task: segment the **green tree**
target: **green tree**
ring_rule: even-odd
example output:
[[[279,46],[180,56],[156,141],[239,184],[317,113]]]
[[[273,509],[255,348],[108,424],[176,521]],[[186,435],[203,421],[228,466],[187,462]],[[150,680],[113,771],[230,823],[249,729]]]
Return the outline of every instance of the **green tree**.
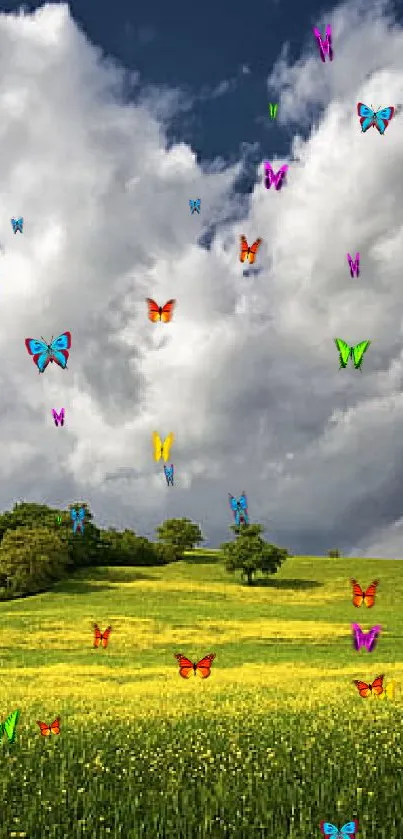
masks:
[[[333,549],[328,551],[328,557],[331,558],[338,558],[340,557],[340,553],[338,549]]]
[[[62,577],[70,562],[67,543],[54,529],[43,527],[30,527],[26,526],[8,530],[3,537],[0,547],[0,578],[10,594],[30,594],[47,589],[51,583]]]
[[[220,546],[224,555],[226,570],[230,572],[241,571],[250,586],[252,584],[254,575],[259,571],[265,574],[274,574],[289,555],[287,550],[266,542],[261,535],[264,529],[260,524],[238,526],[230,527],[236,535],[235,541],[228,543],[224,543]]]
[[[198,524],[194,523],[188,518],[180,519],[168,519],[156,528],[159,541],[170,546],[174,549],[178,558],[180,558],[186,550],[191,550],[197,545],[204,541],[204,537]]]

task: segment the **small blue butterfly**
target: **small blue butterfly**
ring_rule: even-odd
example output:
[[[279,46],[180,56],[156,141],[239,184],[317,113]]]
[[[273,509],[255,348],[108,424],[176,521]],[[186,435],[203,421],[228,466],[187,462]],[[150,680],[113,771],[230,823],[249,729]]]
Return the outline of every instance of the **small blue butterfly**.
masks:
[[[29,338],[25,339],[25,343],[28,353],[33,356],[33,362],[38,366],[39,373],[43,373],[50,362],[54,362],[64,369],[66,369],[69,352],[71,345],[71,333],[66,331],[48,344],[43,340]]]
[[[18,231],[23,234],[23,217],[21,217],[17,219],[13,218],[11,219],[11,223],[13,228],[14,234]]]
[[[170,467],[165,465],[164,466],[164,471],[168,487],[171,483],[172,487],[174,484],[173,477],[174,479],[174,466],[172,463]]]
[[[189,200],[189,204],[191,212],[191,214],[195,214],[193,213],[196,212],[200,214],[201,203],[201,199],[197,199],[195,200]]]
[[[355,835],[358,830],[358,822],[356,819],[345,824],[339,829],[334,824],[323,821],[320,824],[320,828],[325,837],[331,837],[331,839],[354,839]]]
[[[85,510],[82,506],[78,511],[73,508],[70,512],[71,512],[71,517],[73,521],[73,533],[76,534],[78,528],[83,535],[84,530],[84,526]]]
[[[233,496],[229,493],[229,502],[234,514],[235,523],[238,527],[241,524],[249,525],[248,514],[248,504],[245,492],[243,492],[238,500]]]
[[[387,127],[395,112],[395,108],[391,106],[381,109],[376,112],[371,108],[362,103],[357,103],[357,111],[360,121],[362,132],[366,132],[371,126],[376,127],[380,134],[384,134]]]

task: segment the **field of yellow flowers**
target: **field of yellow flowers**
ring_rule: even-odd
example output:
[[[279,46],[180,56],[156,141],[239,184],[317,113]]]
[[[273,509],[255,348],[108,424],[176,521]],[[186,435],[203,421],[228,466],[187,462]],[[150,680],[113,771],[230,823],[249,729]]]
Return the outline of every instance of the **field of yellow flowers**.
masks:
[[[356,817],[359,821],[359,839],[399,839],[403,838],[402,755],[403,615],[403,562],[388,560],[289,558],[277,575],[249,587],[225,572],[218,556],[193,555],[164,568],[91,569],[78,574],[46,594],[0,604],[0,720],[18,707],[21,711],[14,744],[2,737],[0,839],[23,837],[30,839],[113,839],[213,839],[221,837],[283,839],[321,838],[319,824],[322,819],[341,825]],[[207,653],[216,653],[210,679],[180,679],[174,654],[180,652],[195,662]],[[351,679],[370,681],[381,673],[398,688],[394,699],[360,699]],[[357,621],[365,631],[378,622],[384,629],[374,652],[352,650],[350,622]],[[374,579],[381,580],[374,609],[355,609],[351,601],[351,575],[365,587]],[[92,623],[113,627],[107,650],[93,648]],[[61,719],[61,735],[43,738],[35,721],[52,722],[58,715]]]

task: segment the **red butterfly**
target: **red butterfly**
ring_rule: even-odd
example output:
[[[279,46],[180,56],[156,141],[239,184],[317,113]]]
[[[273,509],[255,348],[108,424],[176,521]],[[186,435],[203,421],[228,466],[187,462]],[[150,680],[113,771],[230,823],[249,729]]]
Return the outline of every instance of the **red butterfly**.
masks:
[[[60,717],[58,717],[49,725],[46,724],[40,721],[36,721],[40,729],[42,736],[48,737],[52,734],[56,735],[60,734]]]
[[[94,648],[98,648],[101,644],[103,648],[106,648],[108,644],[109,636],[112,630],[112,626],[108,626],[106,630],[102,633],[97,624],[94,624]]]
[[[353,597],[352,601],[355,607],[360,607],[363,603],[369,608],[373,607],[375,603],[376,588],[379,584],[378,580],[373,581],[365,592],[362,589],[356,580],[352,578],[350,581],[352,585],[353,589]]]
[[[210,654],[201,659],[197,664],[192,662],[181,654],[175,654],[174,656],[179,663],[179,675],[183,678],[189,678],[192,672],[194,672],[195,677],[197,672],[201,678],[207,678],[210,676],[212,663],[216,656],[215,654]]]
[[[170,300],[162,307],[159,307],[155,301],[150,298],[145,298],[148,305],[148,317],[150,321],[155,322],[161,321],[165,323],[171,321],[173,314],[173,310],[176,302],[175,298]]]
[[[372,693],[376,695],[380,695],[384,692],[383,683],[384,675],[380,675],[374,679],[373,683],[368,684],[362,681],[358,680],[353,680],[353,682],[357,688],[359,692],[361,697],[366,698]]]
[[[250,265],[254,263],[256,254],[261,243],[263,239],[259,238],[249,247],[246,237],[243,235],[241,235],[241,244],[240,261],[243,262],[249,260]]]

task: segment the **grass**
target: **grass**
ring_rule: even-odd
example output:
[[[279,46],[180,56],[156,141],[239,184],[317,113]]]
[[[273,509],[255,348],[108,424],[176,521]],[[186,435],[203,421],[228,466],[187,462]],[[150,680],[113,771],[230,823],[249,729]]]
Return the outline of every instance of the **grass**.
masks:
[[[10,745],[3,736],[0,837],[54,838],[211,839],[222,837],[293,839],[320,836],[319,823],[323,818],[339,825],[355,817],[360,821],[359,839],[402,839],[403,819],[400,803],[402,700],[399,692],[394,700],[361,700],[351,682],[355,677],[370,681],[381,672],[403,684],[403,563],[392,560],[289,558],[278,574],[249,588],[224,571],[217,552],[201,551],[165,568],[104,568],[81,572],[46,594],[0,604],[0,719],[16,708],[22,709],[15,742]],[[180,651],[195,661],[210,651],[217,653],[210,680],[180,680],[173,655]],[[350,621],[357,621],[366,629],[378,622],[384,629],[374,653],[352,651]],[[364,586],[377,577],[381,580],[374,610],[353,608],[348,580],[352,575]],[[92,622],[114,627],[107,650],[92,649]],[[35,720],[49,722],[61,715],[61,736],[42,738]]]

